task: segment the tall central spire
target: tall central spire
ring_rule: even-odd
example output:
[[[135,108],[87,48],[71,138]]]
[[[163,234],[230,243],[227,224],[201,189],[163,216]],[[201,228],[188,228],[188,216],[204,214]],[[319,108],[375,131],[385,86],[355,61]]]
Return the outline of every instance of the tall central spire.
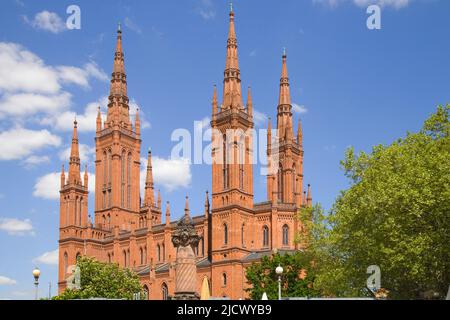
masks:
[[[124,55],[122,45],[122,31],[119,23],[119,26],[117,32],[117,39],[114,60],[113,70],[111,78],[107,120],[106,123],[108,126],[119,125],[123,126],[131,130],[131,124],[129,114],[129,100],[127,96],[127,82],[124,61]]]
[[[77,122],[75,119],[74,124],[74,125],[72,141],[70,157],[69,166],[69,173],[68,180],[69,184],[74,184],[81,185],[80,162],[79,149],[79,145],[77,133]]]
[[[284,48],[282,59],[282,69],[280,81],[280,86],[279,99],[277,111],[278,111],[277,118],[277,125],[278,131],[280,138],[288,136],[293,136],[292,127],[292,108],[290,92],[290,87],[287,68],[287,56]]]
[[[231,7],[229,14],[230,18],[228,39],[227,42],[227,46],[226,65],[224,73],[224,83],[223,100],[222,107],[224,110],[232,108],[244,109],[241,86],[240,74],[238,58],[237,41],[235,29],[234,18],[234,12]]]

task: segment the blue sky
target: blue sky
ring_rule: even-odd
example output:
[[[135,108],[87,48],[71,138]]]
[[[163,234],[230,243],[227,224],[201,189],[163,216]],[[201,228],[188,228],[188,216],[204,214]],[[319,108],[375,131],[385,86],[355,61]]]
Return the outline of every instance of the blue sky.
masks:
[[[155,184],[161,189],[163,202],[170,199],[172,212],[177,218],[183,211],[185,194],[189,193],[191,210],[196,213],[203,211],[204,192],[211,189],[210,166],[170,162],[172,131],[180,127],[193,131],[195,121],[210,117],[213,84],[218,84],[221,93],[228,21],[226,1],[202,0],[170,1],[43,1],[5,0],[0,11],[0,146],[0,173],[3,182],[0,186],[0,299],[25,299],[33,297],[31,269],[37,264],[42,270],[40,296],[46,296],[51,281],[54,294],[57,284],[57,267],[55,263],[59,224],[58,176],[70,143],[72,122],[76,113],[79,120],[83,162],[88,163],[92,174],[95,116],[97,104],[104,109],[112,66],[117,22],[122,23],[129,96],[133,107],[140,106],[144,122],[142,156],[150,145],[156,160]],[[349,185],[338,165],[348,145],[367,152],[375,144],[387,144],[409,131],[416,131],[436,106],[450,101],[450,49],[448,17],[450,2],[441,0],[386,0],[382,1],[348,0],[257,1],[239,0],[234,3],[243,89],[251,84],[254,107],[258,112],[258,127],[265,127],[266,116],[275,117],[283,46],[287,48],[292,97],[299,110],[294,116],[303,120],[305,158],[304,163],[305,183],[312,183],[314,201],[329,209],[340,190]],[[367,30],[367,3],[382,3],[382,30]],[[65,30],[66,9],[71,3],[81,7],[81,30]],[[265,180],[255,167],[255,201],[265,201]],[[89,206],[92,215],[93,202],[91,198]]]

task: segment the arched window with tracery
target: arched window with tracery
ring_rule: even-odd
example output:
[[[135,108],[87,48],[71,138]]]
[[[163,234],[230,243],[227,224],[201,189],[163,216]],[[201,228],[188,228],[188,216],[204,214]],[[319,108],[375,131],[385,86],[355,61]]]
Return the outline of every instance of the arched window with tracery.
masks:
[[[285,246],[289,245],[289,229],[288,225],[284,225],[282,229],[282,238],[283,236],[282,241],[283,245]]]
[[[223,287],[227,286],[227,275],[228,274],[224,273],[222,275],[222,286],[225,286]]]
[[[126,154],[125,150],[122,151],[121,160],[121,207],[125,208],[125,182],[126,184],[125,176],[126,158]]]
[[[162,286],[162,300],[168,300],[168,296],[169,296],[168,292],[168,288],[166,283],[163,283]]]
[[[227,245],[228,243],[228,227],[226,223],[223,224],[224,241],[224,245]]]
[[[132,160],[132,156],[130,152],[128,155],[127,164],[128,162],[127,173],[127,208],[130,209],[131,207],[131,176]]]
[[[147,285],[144,285],[143,288],[144,300],[149,300],[149,290]]]
[[[66,251],[64,254],[63,262],[64,278],[66,278],[68,266],[68,255]]]
[[[284,196],[283,198],[284,192],[284,186],[283,169],[281,163],[279,165],[277,181],[278,181],[278,198],[282,203]]]
[[[223,189],[228,189],[229,185],[229,178],[228,157],[227,140],[226,135],[223,135],[223,159],[222,164],[223,162]]]
[[[264,226],[263,229],[263,247],[268,247],[269,245],[269,230],[268,226]]]

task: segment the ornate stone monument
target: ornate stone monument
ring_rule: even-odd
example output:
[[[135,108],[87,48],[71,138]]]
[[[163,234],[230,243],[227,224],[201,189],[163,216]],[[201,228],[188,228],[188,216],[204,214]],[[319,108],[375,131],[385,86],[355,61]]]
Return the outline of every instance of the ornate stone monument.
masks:
[[[200,295],[196,292],[197,286],[196,255],[195,257],[194,249],[198,244],[201,238],[197,234],[189,214],[185,214],[179,221],[176,229],[172,237],[173,246],[177,249],[176,256],[175,292],[174,300],[200,300]]]

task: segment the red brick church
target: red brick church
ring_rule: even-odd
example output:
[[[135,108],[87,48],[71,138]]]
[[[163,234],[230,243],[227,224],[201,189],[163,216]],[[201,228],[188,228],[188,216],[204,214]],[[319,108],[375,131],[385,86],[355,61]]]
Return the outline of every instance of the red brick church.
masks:
[[[202,237],[195,251],[197,258],[197,280],[199,293],[204,276],[208,278],[212,297],[247,298],[245,268],[275,250],[288,252],[300,249],[301,244],[295,243],[295,235],[301,230],[301,223],[295,218],[298,208],[312,204],[310,188],[305,193],[303,183],[303,159],[302,132],[299,120],[296,135],[293,129],[293,118],[289,82],[285,54],[283,54],[277,113],[277,134],[272,138],[272,130],[268,130],[267,153],[270,166],[277,170],[269,170],[267,178],[267,202],[255,203],[253,197],[252,135],[246,135],[242,143],[217,143],[230,140],[226,135],[232,129],[246,132],[254,127],[251,93],[249,88],[246,105],[243,103],[234,16],[231,10],[223,86],[223,100],[219,103],[215,87],[212,102],[212,117],[211,126],[213,130],[212,167],[212,188],[211,199],[206,192],[204,210],[198,215],[192,216],[186,196],[185,214],[191,215],[198,235]],[[149,299],[165,299],[174,294],[176,252],[171,240],[171,235],[176,226],[176,221],[172,221],[169,202],[163,207],[160,194],[155,198],[151,153],[148,153],[148,164],[144,196],[140,196],[140,161],[142,140],[138,113],[133,124],[130,118],[122,39],[122,30],[117,30],[117,39],[106,120],[98,112],[95,141],[96,147],[95,172],[95,212],[93,222],[88,212],[88,176],[86,172],[81,179],[81,173],[76,120],[74,126],[68,176],[62,168],[60,198],[59,292],[64,291],[71,264],[75,265],[78,256],[85,255],[94,257],[101,261],[119,264],[122,268],[130,268],[137,272]],[[229,161],[229,153],[236,155],[244,161]]]

